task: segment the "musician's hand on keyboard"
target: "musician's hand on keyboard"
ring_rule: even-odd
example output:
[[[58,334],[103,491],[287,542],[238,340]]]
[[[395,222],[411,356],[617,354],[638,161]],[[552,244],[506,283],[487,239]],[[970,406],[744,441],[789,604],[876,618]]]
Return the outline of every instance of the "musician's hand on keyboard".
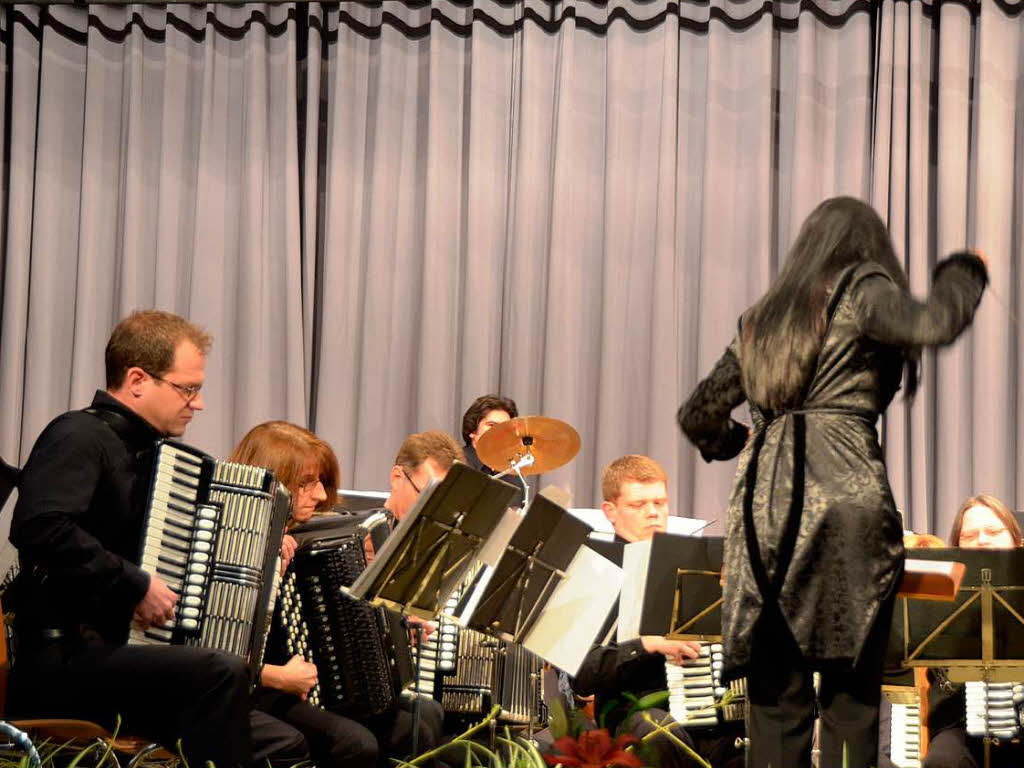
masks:
[[[264,686],[290,693],[305,699],[309,691],[317,681],[317,669],[315,665],[305,660],[299,655],[294,655],[284,666],[265,664],[261,676],[261,681]]]
[[[667,662],[679,665],[686,659],[696,659],[700,654],[700,643],[693,641],[684,641],[672,640],[658,636],[641,636],[643,649],[649,653],[659,653],[665,656]]]
[[[288,566],[293,558],[297,548],[297,543],[294,537],[286,533],[282,539],[281,552],[281,574],[283,576]]]
[[[144,629],[154,625],[161,625],[174,619],[174,607],[179,597],[155,574],[151,574],[150,584],[145,596],[137,605],[135,611],[135,619]]]
[[[418,632],[415,630],[418,626],[422,631],[422,635],[424,640],[428,639],[437,629],[437,624],[413,615],[408,615],[405,619],[410,625],[410,636],[412,644],[416,646]]]

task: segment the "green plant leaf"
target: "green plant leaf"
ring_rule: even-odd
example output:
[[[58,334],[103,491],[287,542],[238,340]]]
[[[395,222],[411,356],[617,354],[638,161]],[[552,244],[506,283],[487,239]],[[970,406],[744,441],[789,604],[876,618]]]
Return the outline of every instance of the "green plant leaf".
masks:
[[[552,736],[556,740],[565,736],[570,735],[570,722],[565,703],[563,699],[560,697],[552,701],[549,705],[549,726]]]
[[[607,716],[613,711],[618,704],[618,702],[614,699],[607,702],[602,706],[598,719],[598,724],[599,728],[605,728]]]
[[[669,690],[654,692],[646,695],[635,701],[634,706],[639,710],[647,710],[667,703],[669,698]]]

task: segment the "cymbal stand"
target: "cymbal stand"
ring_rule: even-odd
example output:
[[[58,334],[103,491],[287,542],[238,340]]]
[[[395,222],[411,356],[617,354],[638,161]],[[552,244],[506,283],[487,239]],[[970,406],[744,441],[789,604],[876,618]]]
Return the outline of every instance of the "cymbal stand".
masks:
[[[532,439],[524,436],[523,441],[527,449],[526,453],[521,456],[510,461],[510,466],[493,477],[500,478],[514,472],[523,484],[524,491],[523,506],[523,510],[529,507],[529,495],[530,489],[528,484],[522,474],[521,469],[531,466],[535,463],[535,459],[532,453],[529,449]],[[530,444],[526,440],[531,440]]]

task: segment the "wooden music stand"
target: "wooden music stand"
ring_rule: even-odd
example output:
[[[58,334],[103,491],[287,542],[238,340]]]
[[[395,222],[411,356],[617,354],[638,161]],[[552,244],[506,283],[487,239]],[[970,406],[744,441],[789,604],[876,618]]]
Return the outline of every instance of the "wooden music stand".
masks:
[[[893,624],[893,632],[900,646],[903,666],[912,668],[931,667],[946,668],[951,681],[1017,682],[1024,678],[1024,550],[979,550],[957,549],[916,550],[914,559],[955,561],[963,563],[966,568],[953,602],[942,604],[935,601],[913,601],[905,596],[899,598]],[[990,766],[991,737],[984,736],[985,766]]]

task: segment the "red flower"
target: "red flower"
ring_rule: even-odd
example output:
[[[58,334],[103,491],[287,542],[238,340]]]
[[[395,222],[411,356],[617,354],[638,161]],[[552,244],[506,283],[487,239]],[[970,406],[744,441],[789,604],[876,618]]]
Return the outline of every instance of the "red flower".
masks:
[[[635,754],[625,751],[625,747],[639,740],[631,734],[621,735],[613,741],[607,729],[583,731],[576,740],[569,735],[558,739],[553,746],[553,753],[544,756],[545,761],[550,765],[560,764],[566,768],[608,768],[612,766],[627,768],[642,768],[643,764]]]

